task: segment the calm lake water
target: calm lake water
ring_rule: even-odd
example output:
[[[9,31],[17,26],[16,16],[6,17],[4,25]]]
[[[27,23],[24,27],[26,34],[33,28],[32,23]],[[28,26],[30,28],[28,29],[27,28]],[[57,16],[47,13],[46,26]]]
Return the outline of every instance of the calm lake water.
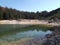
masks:
[[[24,38],[44,38],[46,34],[50,34],[50,33],[53,33],[51,31],[48,30],[45,30],[40,28],[39,29],[35,28],[36,26],[34,27],[34,26],[32,27],[30,26],[30,27],[27,27],[28,25],[0,25],[0,34],[1,36],[0,36],[0,41],[2,40],[2,41],[8,41],[8,42],[11,42],[11,41],[16,41],[16,40],[19,40]],[[22,27],[24,27],[24,29]],[[1,33],[1,32],[3,32]],[[26,27],[25,27],[26,26]],[[39,27],[39,26],[38,26]],[[30,27],[31,27],[31,28]],[[3,36],[2,36],[3,35]]]

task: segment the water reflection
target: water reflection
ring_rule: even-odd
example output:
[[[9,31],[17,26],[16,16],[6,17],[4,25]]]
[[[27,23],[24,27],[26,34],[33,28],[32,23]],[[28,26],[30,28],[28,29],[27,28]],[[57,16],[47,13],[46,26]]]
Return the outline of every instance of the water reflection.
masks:
[[[0,40],[7,41],[14,41],[19,40],[25,38],[44,38],[45,35],[51,33],[52,33],[52,32],[48,30],[46,31],[41,30],[37,31],[37,29],[33,29],[35,30],[30,30],[22,32],[18,32],[14,34],[4,36],[0,38]]]

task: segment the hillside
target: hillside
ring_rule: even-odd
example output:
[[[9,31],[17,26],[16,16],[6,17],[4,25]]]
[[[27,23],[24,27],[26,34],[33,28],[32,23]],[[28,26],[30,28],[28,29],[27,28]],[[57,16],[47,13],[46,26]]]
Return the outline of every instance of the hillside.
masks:
[[[0,20],[13,20],[26,19],[33,19],[44,20],[48,19],[46,20],[53,19],[60,19],[60,8],[58,8],[49,12],[48,11],[44,11],[40,12],[39,11],[35,12],[21,11],[14,9],[6,7],[1,7],[0,5]]]
[[[60,19],[60,8],[53,10],[52,11],[48,13],[47,17],[50,19]]]

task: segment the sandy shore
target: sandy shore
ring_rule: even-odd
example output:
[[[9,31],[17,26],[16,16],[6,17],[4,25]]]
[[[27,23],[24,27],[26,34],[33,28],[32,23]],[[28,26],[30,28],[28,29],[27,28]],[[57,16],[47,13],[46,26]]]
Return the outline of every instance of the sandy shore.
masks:
[[[1,19],[0,24],[22,24],[33,25],[40,24],[51,25],[56,26],[60,25],[60,21],[59,23],[53,22],[55,23],[48,23],[48,21],[46,20],[28,20],[24,19],[26,20],[19,20],[21,21],[17,20],[2,20]]]

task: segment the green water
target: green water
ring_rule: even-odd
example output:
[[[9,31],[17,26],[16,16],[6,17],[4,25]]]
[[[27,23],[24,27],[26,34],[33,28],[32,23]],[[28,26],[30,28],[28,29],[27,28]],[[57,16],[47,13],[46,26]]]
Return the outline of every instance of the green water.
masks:
[[[5,24],[4,25],[0,25],[0,41],[5,41],[6,42],[7,41],[8,42],[20,40],[24,38],[28,38],[26,39],[31,38],[44,38],[45,35],[50,33],[52,32],[48,29],[51,28],[49,26],[37,25],[17,25],[19,24],[14,25],[10,24],[11,25]]]

